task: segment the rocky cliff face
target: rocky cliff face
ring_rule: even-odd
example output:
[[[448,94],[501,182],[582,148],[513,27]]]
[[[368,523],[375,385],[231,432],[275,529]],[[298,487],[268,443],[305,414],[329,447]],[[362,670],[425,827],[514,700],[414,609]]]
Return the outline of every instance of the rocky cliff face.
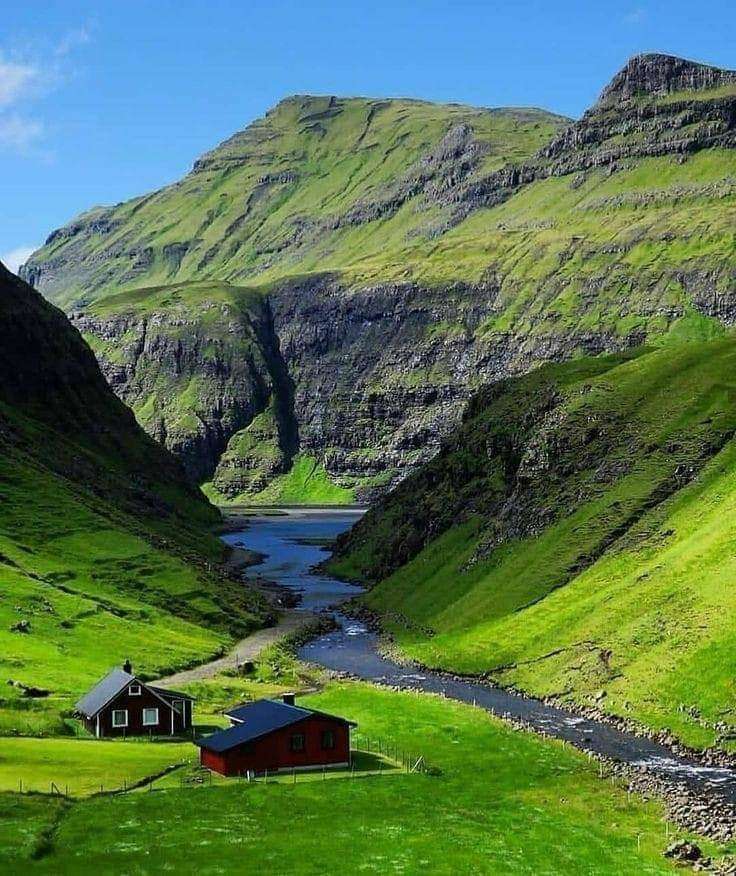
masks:
[[[679,92],[705,92],[723,87],[736,85],[736,72],[723,69],[664,54],[651,53],[633,57],[602,92],[599,102],[600,105],[645,97],[659,97]]]
[[[103,306],[71,315],[75,325],[94,345],[104,373],[113,389],[135,412],[149,433],[179,458],[193,483],[212,481],[226,497],[249,491],[288,467],[297,446],[297,429],[292,410],[292,385],[281,355],[268,299],[223,283],[148,291],[144,295],[124,296]]]
[[[563,358],[578,352],[596,353],[621,347],[621,339],[597,331],[547,332],[526,337],[516,334],[483,336],[482,328],[498,310],[499,286],[491,281],[475,285],[460,283],[434,289],[415,284],[389,284],[351,290],[332,277],[319,277],[280,287],[271,297],[283,359],[295,384],[294,413],[299,426],[300,448],[324,460],[327,472],[343,485],[356,488],[359,500],[370,500],[401,480],[410,469],[430,459],[458,421],[470,393],[481,384],[530,369],[534,363],[547,358]],[[641,339],[633,335],[628,342],[633,344]]]
[[[527,370],[544,361],[626,348],[667,335],[707,337],[736,322],[736,283],[732,238],[736,207],[736,74],[664,55],[634,57],[579,122],[572,123],[539,111],[437,107],[419,102],[294,97],[199,160],[183,182],[126,204],[94,210],[53,234],[24,270],[46,294],[67,304],[98,355],[108,379],[146,428],[181,458],[194,481],[207,481],[218,498],[252,498],[285,473],[298,453],[307,454],[338,486],[369,500],[432,456],[459,418],[469,394],[481,384]]]
[[[736,148],[736,73],[666,55],[649,54],[634,57],[603,91],[597,103],[586,112],[581,119],[561,131],[530,160],[516,166],[508,166],[468,182],[462,181],[444,196],[456,205],[452,221],[461,221],[473,210],[498,204],[513,196],[521,187],[548,177],[578,174],[577,185],[581,184],[587,172],[602,167],[614,172],[633,166],[637,160],[648,157],[677,156],[683,161],[690,154],[709,148]]]

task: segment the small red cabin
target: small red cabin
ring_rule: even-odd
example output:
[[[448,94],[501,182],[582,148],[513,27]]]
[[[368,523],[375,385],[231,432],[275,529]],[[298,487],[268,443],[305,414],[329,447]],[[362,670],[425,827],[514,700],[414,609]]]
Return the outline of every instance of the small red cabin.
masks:
[[[200,748],[200,761],[202,765],[225,776],[232,776],[283,770],[346,766],[350,764],[350,731],[356,724],[343,718],[295,705],[293,694],[284,695],[283,702],[272,700],[261,700],[238,707],[226,713],[232,723],[231,727],[195,742]]]
[[[77,703],[75,708],[89,731],[97,737],[141,735],[178,735],[191,732],[193,698],[186,694],[157,687],[143,682],[134,675],[130,663],[126,662],[123,669],[114,669]]]

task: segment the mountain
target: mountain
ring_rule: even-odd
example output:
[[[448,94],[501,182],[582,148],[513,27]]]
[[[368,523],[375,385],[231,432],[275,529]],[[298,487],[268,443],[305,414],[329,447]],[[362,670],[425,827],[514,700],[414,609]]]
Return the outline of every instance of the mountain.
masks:
[[[65,731],[61,717],[84,690],[112,666],[130,656],[144,675],[190,663],[220,651],[234,634],[258,625],[264,614],[259,600],[239,584],[229,583],[212,570],[222,559],[222,544],[210,532],[220,518],[169,453],[148,436],[106,383],[92,352],[61,311],[0,265],[0,325],[4,339],[0,352],[0,570],[3,597],[0,601],[0,682],[4,691],[0,707],[0,732],[44,733]]]
[[[201,158],[180,183],[114,207],[94,209],[54,233],[24,268],[25,276],[45,295],[65,307],[98,355],[103,371],[146,427],[184,460],[191,475],[217,500],[373,499],[431,457],[456,425],[471,393],[487,382],[526,372],[542,362],[656,343],[670,332],[703,334],[733,323],[733,235],[736,176],[736,74],[662,54],[633,58],[578,122],[537,110],[478,109],[413,101],[296,97],[285,100],[260,120]],[[198,338],[191,347],[176,334]]]
[[[736,611],[733,589],[736,487],[736,338],[731,334],[705,342],[680,343],[543,366],[529,375],[504,380],[480,391],[471,402],[462,423],[437,456],[374,506],[340,543],[332,571],[376,584],[365,600],[409,654],[430,665],[491,678],[504,684],[590,706],[654,729],[668,728],[694,746],[727,745],[735,731]]]

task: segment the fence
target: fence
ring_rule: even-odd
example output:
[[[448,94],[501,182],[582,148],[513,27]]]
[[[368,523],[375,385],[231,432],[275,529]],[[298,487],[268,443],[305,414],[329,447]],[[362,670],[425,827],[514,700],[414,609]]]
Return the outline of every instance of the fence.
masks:
[[[395,763],[400,764],[402,769],[407,772],[427,772],[427,766],[423,755],[419,755],[405,750],[390,740],[386,740],[381,737],[372,737],[361,734],[355,734],[353,738],[353,749],[357,751],[363,751],[367,753],[374,753],[387,758]]]
[[[423,755],[405,749],[388,738],[355,733],[352,738],[350,767],[321,767],[261,773],[241,777],[248,781],[260,783],[285,783],[289,782],[325,780],[329,777],[356,778],[380,775],[390,775],[398,772],[411,773],[425,773],[432,772]],[[147,788],[153,792],[158,781],[173,772],[179,771],[178,783],[173,775],[174,784],[182,788],[228,781],[225,777],[219,777],[205,769],[194,772],[190,769],[192,763],[170,765],[153,775],[132,780],[124,778],[106,787],[102,783],[97,786],[89,782],[71,791],[71,796],[87,796],[124,793],[138,788]],[[38,783],[28,783],[19,778],[18,792],[44,793],[60,797],[70,797],[70,785],[50,780],[48,791]],[[369,762],[361,764],[355,754],[377,755],[375,765]]]

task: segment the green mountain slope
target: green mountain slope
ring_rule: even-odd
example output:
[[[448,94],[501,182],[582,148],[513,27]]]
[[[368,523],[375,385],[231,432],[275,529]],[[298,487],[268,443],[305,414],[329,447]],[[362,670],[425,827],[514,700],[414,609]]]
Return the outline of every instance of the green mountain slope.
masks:
[[[736,318],[733,291],[734,221],[736,217],[736,74],[668,56],[647,55],[633,58],[577,123],[537,110],[487,110],[404,101],[298,97],[285,100],[263,118],[203,157],[179,184],[114,207],[95,209],[55,232],[25,267],[25,275],[46,295],[76,313],[102,298],[107,318],[89,324],[87,334],[109,379],[141,415],[141,420],[204,479],[214,478],[211,495],[223,499],[252,499],[289,470],[290,458],[308,459],[345,494],[369,500],[431,457],[457,422],[470,393],[484,383],[528,370],[543,361],[621,349],[658,340],[681,318],[713,317],[729,326]],[[222,389],[268,421],[231,445],[216,437],[216,417],[186,425],[177,414],[149,415],[157,401],[141,393],[135,360],[120,381],[120,363],[109,352],[131,332],[128,299],[113,297],[123,290],[194,283],[182,319],[208,338],[198,304],[211,305],[208,288],[223,282],[249,287],[252,295],[263,297],[272,316],[268,346],[277,351],[294,392],[278,402],[296,426],[288,452],[268,410],[239,381],[229,382]],[[268,471],[254,456],[278,461],[264,477],[219,477],[212,447],[223,448],[228,470]],[[242,332],[228,336],[233,358],[242,356]],[[163,375],[178,366],[164,339]],[[158,320],[148,321],[146,338],[156,352]],[[166,390],[191,400],[175,381]]]
[[[0,353],[0,649],[0,733],[64,732],[60,719],[83,691],[111,666],[130,656],[143,674],[193,662],[221,650],[233,634],[260,623],[261,603],[239,585],[229,584],[209,569],[222,559],[222,545],[209,531],[219,516],[196,489],[189,486],[175,460],[141,430],[132,415],[108,388],[92,353],[62,313],[0,265],[0,321],[4,340]]]
[[[736,613],[732,586],[736,460],[736,341],[731,337],[543,367],[529,375],[491,386],[474,398],[462,425],[438,456],[370,511],[343,541],[333,569],[357,578],[380,581],[366,598],[367,605],[381,615],[403,649],[427,664],[493,678],[535,692],[593,705],[657,728],[669,727],[690,743],[704,745],[728,740],[734,728]]]
[[[306,249],[324,269],[323,250],[339,247],[345,261],[351,250],[364,251],[364,240],[346,241],[341,228],[375,230],[375,220],[391,215],[400,200],[421,197],[428,211],[441,192],[463,179],[473,180],[514,160],[524,160],[545,144],[566,120],[539,110],[487,110],[406,100],[341,99],[333,97],[296,96],[282,101],[264,117],[199,159],[190,174],[180,183],[111,208],[96,208],[53,234],[25,270],[49,298],[70,308],[121,289],[211,278],[235,282],[268,272],[284,276],[303,271]],[[400,244],[409,228],[424,229],[436,216],[411,210],[395,230]]]

